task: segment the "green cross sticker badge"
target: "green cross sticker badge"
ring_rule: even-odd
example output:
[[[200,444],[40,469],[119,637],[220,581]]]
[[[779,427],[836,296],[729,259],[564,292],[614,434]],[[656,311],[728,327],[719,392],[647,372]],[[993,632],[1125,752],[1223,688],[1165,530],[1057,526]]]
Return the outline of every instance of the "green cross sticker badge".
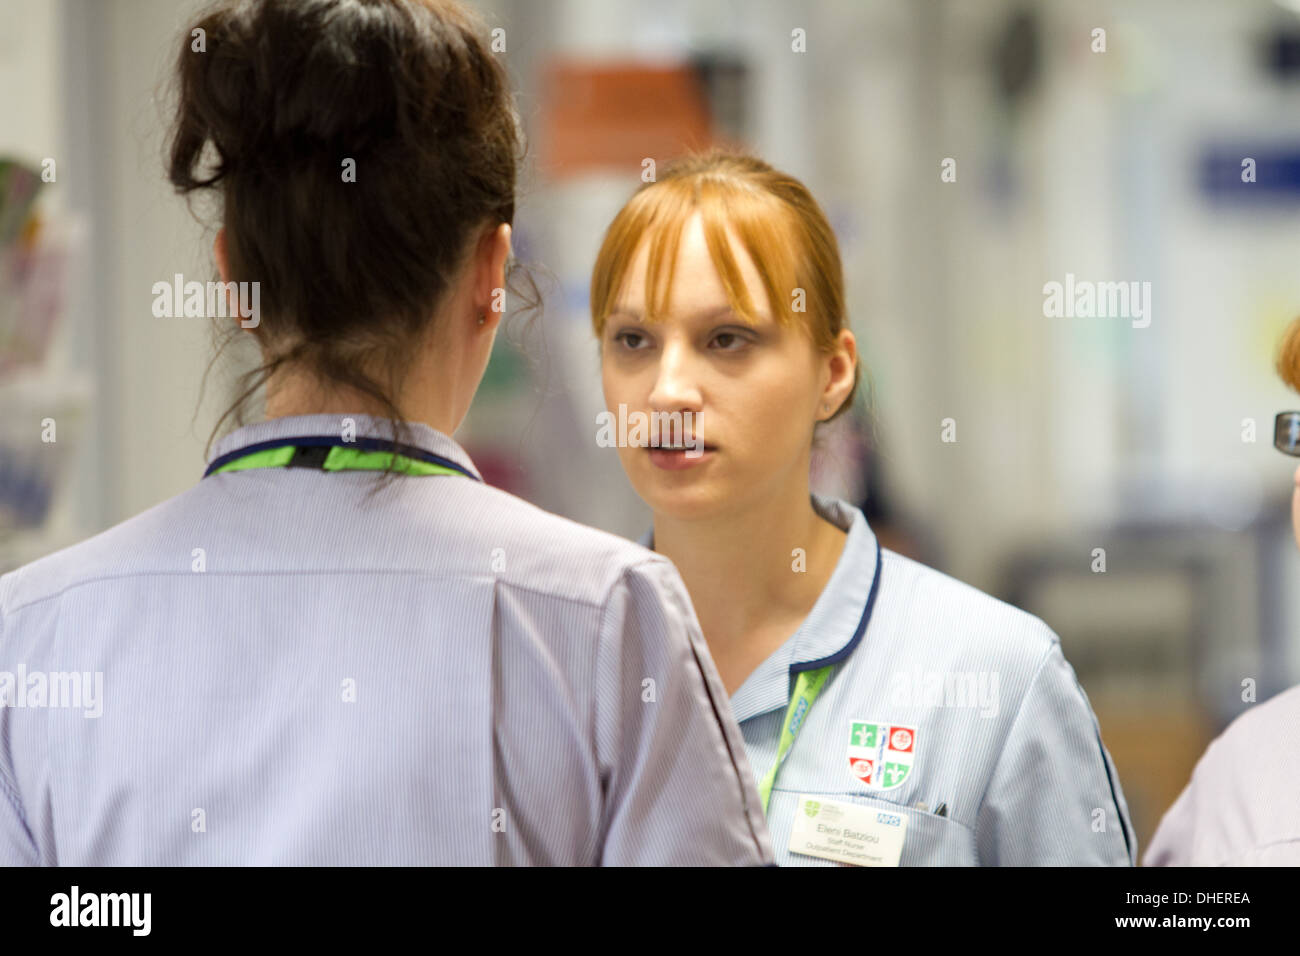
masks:
[[[908,776],[915,761],[916,745],[916,727],[869,720],[853,720],[850,724],[848,751],[850,771],[855,780],[872,790],[890,790],[901,786]]]

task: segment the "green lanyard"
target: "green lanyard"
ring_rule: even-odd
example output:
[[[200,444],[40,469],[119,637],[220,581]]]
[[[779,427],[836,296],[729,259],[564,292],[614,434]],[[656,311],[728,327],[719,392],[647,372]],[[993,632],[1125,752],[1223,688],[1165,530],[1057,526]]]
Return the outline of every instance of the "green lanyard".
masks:
[[[771,768],[758,786],[763,808],[766,813],[777,774],[802,726],[813,703],[822,690],[834,666],[830,665],[815,670],[799,672],[783,725],[776,758]]]
[[[401,454],[387,451],[370,451],[354,448],[335,446],[329,448],[318,467],[326,471],[365,470],[388,470],[391,461],[393,470],[409,475],[423,476],[432,475],[464,475],[461,470],[411,458]],[[288,466],[298,451],[298,446],[287,445],[250,453],[211,470],[210,474],[251,469]]]

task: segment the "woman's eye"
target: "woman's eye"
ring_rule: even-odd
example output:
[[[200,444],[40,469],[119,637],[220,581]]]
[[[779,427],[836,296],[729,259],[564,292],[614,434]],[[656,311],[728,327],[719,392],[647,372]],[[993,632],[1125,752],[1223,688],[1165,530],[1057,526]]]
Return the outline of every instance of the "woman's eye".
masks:
[[[721,332],[714,337],[713,342],[719,343],[721,351],[737,351],[748,343],[746,339],[737,333],[731,332]]]
[[[621,343],[627,348],[631,350],[637,350],[637,343],[629,340],[636,340],[638,341],[644,337],[640,333],[629,331],[623,331],[615,335],[615,341]]]

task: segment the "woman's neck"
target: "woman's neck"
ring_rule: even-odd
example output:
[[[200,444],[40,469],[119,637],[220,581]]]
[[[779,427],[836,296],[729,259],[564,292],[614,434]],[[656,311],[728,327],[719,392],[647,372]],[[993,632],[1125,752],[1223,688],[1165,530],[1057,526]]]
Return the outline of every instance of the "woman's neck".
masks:
[[[281,369],[267,385],[265,411],[266,419],[298,415],[359,413],[387,419],[391,413],[371,396],[345,385],[324,386],[316,377]],[[432,381],[446,381],[446,377],[434,377],[419,369],[410,378],[415,384],[394,397],[395,404],[406,420],[426,424],[447,435],[454,435],[460,420],[449,408],[450,400],[425,384]]]
[[[733,692],[756,666],[795,632],[812,609],[839,561],[847,535],[814,511],[805,481],[800,489],[765,501],[740,513],[691,521],[657,514],[654,521],[654,549],[672,560],[686,585],[702,629],[729,694]]]

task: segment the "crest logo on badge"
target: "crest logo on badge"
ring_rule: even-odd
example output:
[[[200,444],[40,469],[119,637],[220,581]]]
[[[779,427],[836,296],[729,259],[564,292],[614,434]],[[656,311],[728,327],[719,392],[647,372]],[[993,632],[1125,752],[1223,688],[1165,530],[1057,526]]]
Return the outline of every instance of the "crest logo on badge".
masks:
[[[804,810],[807,816],[811,818],[816,816],[818,814],[820,807],[820,801],[806,800],[804,806]]]
[[[910,773],[915,760],[916,727],[874,721],[852,720],[850,726],[848,756],[850,771],[858,782],[873,790],[889,790],[901,786]]]

